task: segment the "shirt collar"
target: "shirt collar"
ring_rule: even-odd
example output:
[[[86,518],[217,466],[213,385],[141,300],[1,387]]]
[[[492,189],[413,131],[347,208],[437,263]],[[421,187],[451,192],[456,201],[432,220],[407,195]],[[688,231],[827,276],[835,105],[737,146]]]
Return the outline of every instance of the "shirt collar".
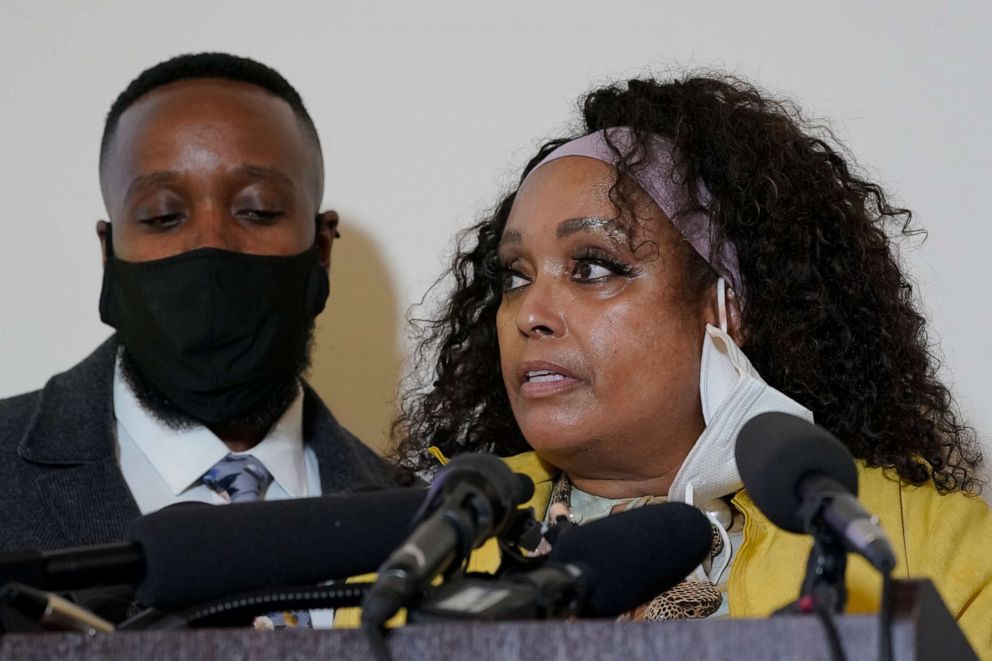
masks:
[[[144,408],[122,374],[119,356],[115,366],[113,391],[115,416],[175,496],[197,484],[203,474],[230,452],[226,445],[214,434],[202,425],[176,430],[163,423]],[[302,433],[303,413],[303,391],[299,388],[295,399],[258,445],[247,451],[233,454],[251,454],[259,460],[288,495],[295,498],[308,495]]]

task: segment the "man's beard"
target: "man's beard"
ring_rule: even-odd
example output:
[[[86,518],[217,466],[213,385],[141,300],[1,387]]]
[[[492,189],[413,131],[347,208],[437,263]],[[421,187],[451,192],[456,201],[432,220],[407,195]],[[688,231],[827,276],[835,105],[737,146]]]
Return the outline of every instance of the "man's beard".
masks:
[[[197,419],[176,406],[144,373],[125,345],[121,345],[120,358],[121,374],[143,408],[155,418],[173,430],[186,430],[199,426],[207,426],[217,437],[254,435],[263,436],[297,398],[303,377],[310,367],[314,328],[311,323],[307,339],[294,363],[292,373],[275,383],[269,394],[249,411],[230,420],[209,424]]]

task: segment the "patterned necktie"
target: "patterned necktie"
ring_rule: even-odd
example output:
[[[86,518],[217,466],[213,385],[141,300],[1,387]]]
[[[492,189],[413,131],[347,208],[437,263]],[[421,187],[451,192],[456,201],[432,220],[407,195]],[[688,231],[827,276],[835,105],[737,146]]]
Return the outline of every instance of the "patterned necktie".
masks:
[[[260,500],[273,480],[273,477],[260,461],[252,455],[237,456],[229,454],[206,472],[202,478],[202,483],[215,492],[228,495],[231,504],[251,502]],[[254,619],[253,628],[258,629],[312,628],[309,611],[304,610],[267,613]]]
[[[206,472],[202,479],[203,484],[215,492],[228,495],[231,503],[253,502],[261,499],[264,493],[273,480],[272,476],[257,458],[251,455],[245,455],[237,456],[229,454]]]

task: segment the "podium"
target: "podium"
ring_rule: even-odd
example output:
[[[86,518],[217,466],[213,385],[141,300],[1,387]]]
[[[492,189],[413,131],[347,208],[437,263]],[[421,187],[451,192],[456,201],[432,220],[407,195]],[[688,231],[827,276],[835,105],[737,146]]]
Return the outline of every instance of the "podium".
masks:
[[[830,661],[830,654],[823,626],[816,617],[791,615],[759,620],[710,620],[675,622],[621,622],[590,620],[567,622],[453,622],[413,625],[390,632],[389,646],[396,661],[458,660],[483,661],[491,660],[580,661],[661,659],[726,660],[735,661],[793,659]],[[273,659],[303,660],[372,658],[371,649],[361,630],[256,632],[242,629],[193,629],[177,631],[122,632],[89,636],[71,633],[6,634],[0,637],[0,660],[94,660],[139,659],[143,661]],[[929,581],[900,581],[893,600],[893,660],[898,661],[976,658]],[[847,660],[877,660],[879,649],[879,622],[876,616],[839,616],[836,622]]]

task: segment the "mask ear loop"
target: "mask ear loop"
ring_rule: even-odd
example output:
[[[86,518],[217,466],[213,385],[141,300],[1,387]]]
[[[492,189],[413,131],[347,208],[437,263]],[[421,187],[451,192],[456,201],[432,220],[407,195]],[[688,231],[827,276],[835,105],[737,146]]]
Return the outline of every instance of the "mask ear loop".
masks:
[[[708,579],[702,564],[700,564],[691,572],[687,578],[690,580],[701,581],[707,581]],[[688,505],[695,507],[694,502],[694,485],[690,479],[686,486],[684,500],[683,502]]]
[[[727,333],[728,329],[726,298],[726,281],[722,276],[718,278],[717,285],[717,297],[719,320],[719,325],[722,332]]]
[[[115,256],[113,248],[112,239],[112,224],[108,222],[106,230],[104,237],[105,241],[106,257],[108,260]]]

